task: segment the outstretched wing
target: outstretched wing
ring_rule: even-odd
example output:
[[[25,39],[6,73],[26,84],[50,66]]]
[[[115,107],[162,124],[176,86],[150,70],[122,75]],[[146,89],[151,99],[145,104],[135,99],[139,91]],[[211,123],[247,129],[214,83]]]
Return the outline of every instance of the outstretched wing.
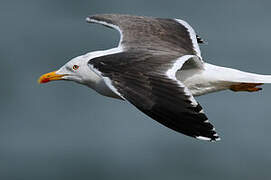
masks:
[[[197,55],[201,60],[201,54],[198,43],[203,43],[202,39],[197,36],[195,32],[191,26],[186,22],[182,20],[176,19],[153,18],[149,17],[135,16],[128,15],[110,14],[103,14],[99,15],[90,16],[87,18],[87,22],[101,24],[115,29],[119,31],[121,35],[121,37],[119,45],[126,49],[130,49],[155,50],[178,53],[181,55]]]
[[[177,80],[175,75],[177,70],[180,69],[185,62],[190,59],[196,57],[195,55],[185,55],[177,59],[175,55],[164,53],[155,54],[153,53],[138,51],[130,51],[94,58],[88,62],[89,66],[93,70],[103,78],[109,88],[124,99],[130,102],[140,110],[155,120],[168,127],[178,132],[200,139],[213,141],[220,140],[214,129],[203,112],[202,108],[193,97],[189,90],[181,82]]]

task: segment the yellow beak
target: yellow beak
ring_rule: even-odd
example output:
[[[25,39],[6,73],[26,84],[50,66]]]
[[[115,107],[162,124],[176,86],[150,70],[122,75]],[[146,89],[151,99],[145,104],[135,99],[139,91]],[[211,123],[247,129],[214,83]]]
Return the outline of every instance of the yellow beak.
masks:
[[[46,83],[51,81],[60,80],[61,80],[63,76],[64,76],[66,75],[62,75],[56,74],[56,71],[54,71],[43,75],[38,79],[38,83]]]

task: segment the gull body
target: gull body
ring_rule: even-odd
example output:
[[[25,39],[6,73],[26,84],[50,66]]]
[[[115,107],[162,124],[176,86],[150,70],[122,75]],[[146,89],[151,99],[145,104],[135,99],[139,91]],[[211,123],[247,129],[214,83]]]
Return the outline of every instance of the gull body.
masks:
[[[271,83],[271,76],[245,72],[238,70],[214,65],[204,62],[198,45],[204,41],[197,35],[192,27],[185,21],[178,19],[169,19],[113,14],[103,14],[88,17],[87,22],[100,24],[118,30],[121,36],[118,47],[107,50],[95,51],[76,57],[71,60],[58,70],[44,75],[40,77],[39,82],[43,83],[55,80],[66,80],[73,81],[88,86],[104,96],[120,99],[128,101],[150,117],[162,124],[178,132],[203,140],[216,141],[220,139],[213,126],[204,113],[202,108],[194,97],[218,91],[226,90],[256,92],[262,89],[258,87],[264,83]]]
[[[271,75],[264,75],[246,72],[231,68],[213,65],[205,62],[203,64],[195,68],[195,67],[187,69],[179,69],[176,73],[176,78],[184,84],[191,92],[193,96],[198,96],[214,92],[225,90],[230,90],[231,86],[242,83],[254,83],[256,84],[271,83]],[[116,53],[122,51],[118,48],[111,48],[113,49],[90,52],[72,59],[66,64],[58,70],[57,69],[56,74],[67,74],[61,79],[73,81],[77,83],[85,85],[94,90],[100,94],[104,96],[120,99],[122,99],[119,95],[114,92],[111,88],[107,86],[102,76],[96,73],[90,67],[89,69],[88,63],[91,59],[102,56]],[[75,71],[71,68],[75,65],[77,65],[81,68]]]

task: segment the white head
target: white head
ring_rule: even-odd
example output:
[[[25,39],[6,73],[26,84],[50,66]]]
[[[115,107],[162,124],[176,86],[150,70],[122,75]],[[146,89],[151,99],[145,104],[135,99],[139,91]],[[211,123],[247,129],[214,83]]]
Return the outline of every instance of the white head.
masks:
[[[98,57],[96,56],[97,52],[92,52],[90,53],[76,57],[71,60],[59,69],[59,70],[48,73],[41,76],[38,81],[40,83],[46,83],[51,81],[60,80],[64,80],[73,81],[82,84],[90,86],[98,81],[100,78],[97,74],[90,69],[88,65],[88,61],[95,57]]]

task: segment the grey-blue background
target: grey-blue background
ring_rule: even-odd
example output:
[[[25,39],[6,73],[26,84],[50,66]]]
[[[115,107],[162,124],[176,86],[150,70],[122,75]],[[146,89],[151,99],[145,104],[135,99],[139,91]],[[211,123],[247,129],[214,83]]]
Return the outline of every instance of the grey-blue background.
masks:
[[[222,138],[219,143],[212,143],[196,140],[179,134],[160,125],[143,114],[127,103],[100,96],[91,89],[68,82],[55,82],[42,85],[37,85],[37,78],[43,73],[57,69],[73,57],[98,49],[106,49],[117,46],[119,33],[101,26],[88,24],[84,20],[87,15],[99,13],[121,13],[162,17],[177,17],[188,21],[204,39],[208,40],[208,45],[201,46],[204,59],[210,63],[255,72],[271,74],[270,47],[271,16],[270,1],[256,1],[234,0],[220,1],[176,0],[172,1],[158,0],[83,0],[79,1],[69,0],[0,0],[0,74],[1,78],[0,97],[0,180],[34,179],[45,180],[91,179],[95,180],[112,179],[124,180],[129,179],[168,179],[172,180],[183,179],[189,180],[196,179],[270,179],[271,147],[270,139],[271,117],[270,112],[271,86],[265,85],[264,90],[258,93],[235,93],[228,91],[208,95],[198,98]]]

